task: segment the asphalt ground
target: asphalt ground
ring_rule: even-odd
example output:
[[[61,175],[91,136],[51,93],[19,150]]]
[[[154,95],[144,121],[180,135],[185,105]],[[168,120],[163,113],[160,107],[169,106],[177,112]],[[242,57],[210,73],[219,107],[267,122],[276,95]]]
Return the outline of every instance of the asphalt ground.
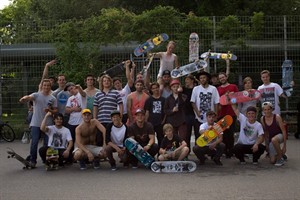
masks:
[[[246,159],[247,165],[240,165],[237,159],[233,158],[230,159],[222,158],[223,166],[216,166],[213,161],[208,160],[204,166],[197,165],[197,170],[192,173],[162,174],[157,174],[141,166],[138,169],[124,168],[118,163],[118,171],[111,171],[109,162],[102,162],[100,169],[96,170],[90,166],[87,170],[81,171],[78,164],[74,164],[54,171],[46,171],[40,159],[38,161],[37,168],[30,170],[23,170],[21,163],[13,159],[7,159],[6,147],[13,148],[16,152],[25,157],[29,151],[29,144],[22,144],[19,140],[12,143],[0,141],[0,200],[38,200],[42,199],[75,200],[83,199],[87,200],[100,199],[114,199],[118,200],[123,199],[150,199],[154,200],[159,199],[204,199],[208,200],[212,199],[265,200],[293,200],[300,199],[300,141],[290,136],[287,142],[288,154],[288,160],[283,167],[277,167],[270,164],[268,159],[263,155],[257,166],[252,164],[251,160]],[[193,154],[189,158],[199,163]]]

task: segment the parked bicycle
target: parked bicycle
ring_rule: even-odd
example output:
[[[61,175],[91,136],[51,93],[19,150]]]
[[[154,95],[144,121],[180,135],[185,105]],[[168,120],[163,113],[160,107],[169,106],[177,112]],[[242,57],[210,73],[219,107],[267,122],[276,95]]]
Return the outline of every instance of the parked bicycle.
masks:
[[[9,122],[3,122],[1,119],[0,121],[0,137],[2,137],[5,141],[9,142],[13,142],[14,141],[16,136],[14,131],[12,127],[7,123]]]

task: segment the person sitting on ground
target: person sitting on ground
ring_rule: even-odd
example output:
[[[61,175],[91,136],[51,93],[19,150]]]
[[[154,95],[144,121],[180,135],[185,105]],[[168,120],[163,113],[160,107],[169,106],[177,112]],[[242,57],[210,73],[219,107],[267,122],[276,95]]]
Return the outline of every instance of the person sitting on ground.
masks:
[[[285,154],[287,149],[286,150],[286,145],[287,135],[286,130],[283,124],[283,121],[280,115],[272,113],[274,109],[273,103],[269,102],[264,102],[262,105],[262,110],[264,114],[265,115],[261,117],[261,123],[263,126],[265,133],[265,141],[269,155],[270,159],[270,162],[276,166],[280,166],[284,165],[284,162],[287,158]],[[281,144],[283,144],[282,148]]]
[[[165,124],[163,127],[163,131],[165,135],[165,137],[163,138],[159,152],[160,154],[158,158],[159,161],[169,160],[176,161],[180,161],[187,157],[189,153],[189,148],[187,147],[187,143],[183,140],[176,134],[173,134],[173,128],[171,124]]]
[[[80,169],[85,171],[86,167],[86,160],[87,158],[89,162],[93,162],[94,166],[95,169],[99,169],[100,165],[99,159],[103,159],[107,157],[106,156],[104,149],[106,145],[105,142],[103,143],[103,147],[97,146],[96,145],[96,138],[97,130],[102,131],[100,132],[105,133],[106,130],[104,126],[96,119],[92,119],[92,114],[90,110],[88,109],[83,109],[82,111],[82,115],[83,121],[77,126],[75,131],[76,133],[76,147],[73,152],[74,156],[74,160],[79,161],[80,161]],[[103,133],[103,141],[106,141],[105,140],[105,136]]]
[[[256,120],[257,109],[253,106],[249,106],[246,110],[246,116],[239,111],[236,105],[237,104],[232,104],[232,107],[240,123],[240,131],[238,140],[233,149],[233,151],[237,159],[239,159],[241,165],[242,164],[246,164],[245,160],[244,158],[245,154],[253,154],[253,163],[254,165],[258,164],[258,160],[265,150],[265,146],[262,144],[264,141],[264,131],[262,125],[257,121]]]
[[[122,123],[122,121],[120,111],[116,110],[115,110],[111,112],[112,123],[108,124],[106,128],[106,146],[105,151],[109,160],[109,162],[111,166],[111,170],[115,171],[117,169],[116,164],[116,162],[113,156],[113,152],[117,152],[120,159],[123,163],[124,167],[128,167],[128,153],[124,144],[125,140],[128,136],[127,130],[128,130],[126,125]]]
[[[197,157],[200,161],[200,165],[204,165],[205,163],[206,158],[205,156],[206,154],[211,156],[216,165],[223,165],[220,159],[223,153],[225,148],[225,144],[222,142],[223,138],[223,132],[221,132],[218,137],[217,137],[212,141],[210,143],[203,147],[196,145],[193,147],[193,151]],[[215,118],[216,120],[217,114],[213,111],[208,111],[206,114],[207,122],[204,123],[200,125],[200,135],[204,133],[206,131],[212,128],[215,123]]]
[[[46,161],[46,154],[47,150],[49,147],[55,149],[57,149],[59,154],[59,166],[63,166],[63,161],[69,157],[70,152],[73,145],[71,134],[69,129],[63,126],[63,122],[64,116],[60,113],[56,113],[53,115],[54,121],[54,125],[48,126],[46,126],[46,122],[48,117],[52,116],[52,112],[48,112],[45,116],[42,122],[41,127],[41,131],[43,131],[48,137],[48,145],[40,148],[39,151],[40,156],[44,164]]]

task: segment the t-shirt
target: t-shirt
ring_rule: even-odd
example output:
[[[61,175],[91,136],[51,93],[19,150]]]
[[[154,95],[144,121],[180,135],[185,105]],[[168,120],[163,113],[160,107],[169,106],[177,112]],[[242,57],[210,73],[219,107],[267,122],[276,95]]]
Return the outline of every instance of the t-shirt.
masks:
[[[264,84],[258,87],[258,89],[261,93],[261,102],[271,102],[274,106],[275,110],[274,108],[273,114],[280,114],[280,108],[279,104],[280,104],[279,100],[279,96],[283,93],[283,89],[276,83],[271,83],[273,82],[269,83],[271,84],[265,85]]]
[[[58,128],[54,125],[50,126],[48,126],[48,131],[45,133],[47,134],[49,138],[48,142],[48,146],[51,147],[59,149],[66,149],[67,147],[68,142],[72,140],[71,134],[69,129],[65,127]]]
[[[57,102],[56,98],[52,95],[45,95],[41,92],[36,92],[29,95],[33,97],[33,114],[32,119],[29,126],[40,127],[41,124],[46,114],[45,109],[49,107],[47,106],[52,106],[53,108],[57,108]],[[48,117],[47,120],[46,124],[48,125],[52,125],[53,124],[53,120],[52,117]]]
[[[149,135],[155,135],[155,133],[152,124],[148,122],[144,122],[144,126],[141,128],[137,126],[136,122],[129,126],[129,137],[135,136],[134,137],[134,139],[142,146],[146,146],[150,140]]]
[[[150,96],[146,101],[144,106],[144,110],[149,111],[149,115],[148,122],[149,122],[154,126],[160,125],[164,117],[164,111],[163,109],[165,101],[165,98],[161,97],[160,97],[157,99],[152,96]]]
[[[256,123],[251,124],[246,117],[246,116],[241,113],[240,113],[238,117],[238,119],[240,122],[240,132],[239,137],[237,143],[239,144],[243,144],[250,145],[255,144],[256,141],[258,137],[264,134],[264,131],[262,125],[257,121],[254,122]]]
[[[199,122],[203,123],[206,122],[206,113],[209,111],[215,111],[215,104],[218,104],[220,99],[219,94],[215,86],[210,85],[209,84],[207,88],[205,88],[201,85],[194,87],[191,98],[191,102],[195,103],[196,106],[199,111],[200,109],[201,115],[199,118],[195,112],[195,115]]]
[[[75,107],[80,107],[81,109],[82,110],[86,108],[86,97],[82,97],[80,93],[79,92],[75,95],[70,96],[67,102],[66,107],[74,108]],[[82,121],[82,116],[81,111],[77,112],[72,112],[70,113],[70,117],[68,123],[71,125],[79,125]]]
[[[237,92],[239,91],[236,85],[234,84],[230,84],[225,87],[222,87],[222,85],[217,88],[218,92],[219,92],[219,96],[221,96],[228,92]],[[225,117],[223,116],[227,115],[235,116],[235,114],[233,110],[231,105],[221,105],[221,110],[220,108],[218,115],[219,113],[219,117]]]
[[[65,110],[67,102],[67,101],[70,96],[69,92],[67,91],[62,90],[58,92],[58,90],[61,90],[59,89],[58,89],[52,93],[55,95],[56,95],[58,107],[58,112],[64,115],[65,114]]]
[[[185,105],[185,111],[186,115],[193,115],[193,116],[195,115],[194,112],[191,102],[190,102],[192,94],[193,88],[189,88],[183,87],[183,92],[181,92],[187,96],[187,97]]]
[[[107,145],[110,141],[111,142],[119,147],[124,147],[124,142],[127,137],[128,137],[127,130],[127,126],[123,124],[122,125],[121,127],[117,127],[112,124],[114,123],[111,123],[107,125],[106,130],[106,143]]]
[[[179,147],[180,147],[180,146],[183,141],[177,134],[173,134],[173,138],[170,140],[165,136],[162,141],[161,146],[161,148],[166,150],[167,151],[173,151]]]
[[[207,122],[206,122],[202,124],[201,123],[199,130],[200,131],[208,130],[209,128],[209,126]],[[209,146],[213,143],[219,138],[217,137],[214,139],[208,144],[205,146]],[[223,135],[223,132],[221,132],[220,135]],[[216,124],[215,122],[214,124]]]

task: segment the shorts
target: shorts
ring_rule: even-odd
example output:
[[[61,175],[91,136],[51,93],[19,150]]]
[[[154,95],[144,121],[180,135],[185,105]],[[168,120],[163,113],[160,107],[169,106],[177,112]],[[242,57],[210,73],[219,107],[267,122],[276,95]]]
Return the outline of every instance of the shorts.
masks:
[[[85,145],[85,146],[93,155],[94,156],[99,156],[100,153],[103,149],[103,147],[92,145]],[[78,150],[80,149],[77,147],[76,147],[73,152],[74,153]]]
[[[174,151],[168,151],[164,154],[161,155],[164,157],[164,160],[174,160],[174,161],[178,160],[182,152],[182,150],[178,150],[177,152],[176,150],[175,157],[176,158],[172,158],[168,156]]]
[[[277,153],[271,141],[269,144],[269,155],[272,156],[276,156],[277,154]],[[277,137],[279,140],[280,145],[282,142],[283,144],[283,134],[278,134],[275,136],[273,137]]]

